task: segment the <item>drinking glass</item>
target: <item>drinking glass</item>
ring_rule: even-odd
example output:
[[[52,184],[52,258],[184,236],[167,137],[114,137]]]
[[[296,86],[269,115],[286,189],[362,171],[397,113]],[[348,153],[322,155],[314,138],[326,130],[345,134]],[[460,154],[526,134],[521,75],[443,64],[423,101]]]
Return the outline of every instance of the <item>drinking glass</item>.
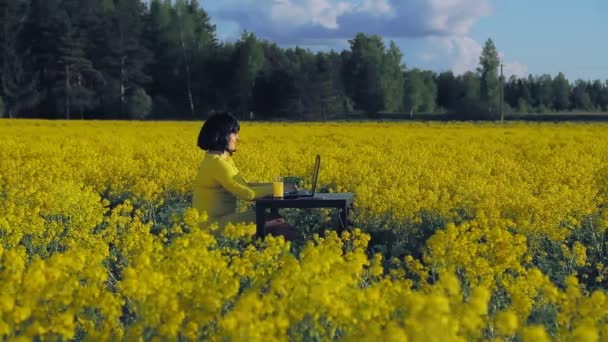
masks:
[[[272,182],[273,196],[275,198],[283,198],[284,190],[284,182],[282,177],[277,177],[273,183]]]

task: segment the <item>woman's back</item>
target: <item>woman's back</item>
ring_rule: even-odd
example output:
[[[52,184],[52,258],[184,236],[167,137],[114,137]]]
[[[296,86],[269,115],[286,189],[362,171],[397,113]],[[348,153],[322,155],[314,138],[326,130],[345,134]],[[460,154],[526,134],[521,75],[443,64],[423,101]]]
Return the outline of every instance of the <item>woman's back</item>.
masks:
[[[272,183],[261,183],[249,184],[239,172],[231,156],[236,150],[240,126],[237,119],[229,114],[215,114],[207,119],[199,133],[197,146],[206,152],[198,170],[193,186],[193,207],[201,213],[206,213],[210,221],[217,223],[220,229],[228,223],[254,223],[256,219],[255,213],[251,211],[237,212],[237,199],[251,201],[257,198],[262,198],[273,194]],[[271,235],[282,235],[291,240],[298,235],[297,231],[290,233],[294,236],[289,236],[289,228],[280,216],[265,222],[265,227]],[[275,233],[271,231],[281,229]]]
[[[198,173],[194,183],[193,206],[200,212],[206,211],[210,219],[217,219],[236,212],[237,204],[237,199],[251,201],[258,195],[263,195],[271,193],[271,189],[254,187],[250,187],[245,179],[238,170],[231,157],[213,153],[206,153],[204,158],[199,167]]]
[[[223,169],[222,164],[222,156],[216,154],[206,153],[204,158],[199,167],[198,173],[194,183],[193,206],[200,212],[206,211],[210,219],[215,219],[235,212],[236,208],[237,200],[236,196],[227,191],[222,185],[218,179],[221,175]]]

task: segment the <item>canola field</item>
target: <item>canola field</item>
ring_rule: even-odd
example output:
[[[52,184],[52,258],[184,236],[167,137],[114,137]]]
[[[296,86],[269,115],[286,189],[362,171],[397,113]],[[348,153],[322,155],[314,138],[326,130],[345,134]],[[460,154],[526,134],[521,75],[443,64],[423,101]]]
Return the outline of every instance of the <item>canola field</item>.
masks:
[[[234,159],[247,180],[266,183],[278,176],[296,175],[306,187],[316,153],[323,156],[319,184],[322,191],[356,193],[351,219],[354,227],[339,237],[332,228],[332,211],[286,212],[288,221],[306,233],[306,242],[292,244],[274,236],[256,241],[254,224],[220,227],[207,221],[206,215],[189,208],[191,185],[203,153],[195,145],[202,122],[87,122],[0,120],[0,340],[236,340],[461,341],[478,340],[541,341],[545,340],[584,341],[608,340],[607,256],[608,252],[608,124],[445,123],[241,123],[240,141]],[[251,210],[249,203],[241,203],[240,210]]]

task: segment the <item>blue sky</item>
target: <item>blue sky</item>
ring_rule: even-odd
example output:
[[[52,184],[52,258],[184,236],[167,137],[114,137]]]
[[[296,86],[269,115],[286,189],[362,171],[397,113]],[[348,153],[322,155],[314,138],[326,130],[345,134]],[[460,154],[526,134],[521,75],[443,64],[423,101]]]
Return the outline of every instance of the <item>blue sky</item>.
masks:
[[[302,46],[315,50],[340,50],[348,48],[348,40],[358,32],[381,35],[386,41],[395,40],[404,54],[404,62],[408,68],[418,68],[439,71],[450,70],[459,73],[476,68],[483,43],[489,38],[493,38],[505,67],[505,73],[520,76],[548,74],[554,76],[561,71],[572,81],[579,78],[587,80],[608,79],[608,1],[604,0],[410,0],[207,0],[202,3],[216,25],[221,40],[235,40],[244,29],[261,37],[273,41],[284,47]]]

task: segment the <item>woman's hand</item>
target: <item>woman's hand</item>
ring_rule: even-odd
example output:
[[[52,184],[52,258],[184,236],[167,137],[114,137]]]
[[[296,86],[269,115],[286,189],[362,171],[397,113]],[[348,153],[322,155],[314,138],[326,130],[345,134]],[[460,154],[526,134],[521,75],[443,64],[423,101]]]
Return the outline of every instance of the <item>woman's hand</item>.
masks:
[[[298,189],[296,184],[288,181],[285,181],[284,184],[284,192],[288,192],[297,191]],[[267,185],[271,187],[272,183],[257,183],[251,182],[247,184],[252,187],[257,186],[263,186]]]

